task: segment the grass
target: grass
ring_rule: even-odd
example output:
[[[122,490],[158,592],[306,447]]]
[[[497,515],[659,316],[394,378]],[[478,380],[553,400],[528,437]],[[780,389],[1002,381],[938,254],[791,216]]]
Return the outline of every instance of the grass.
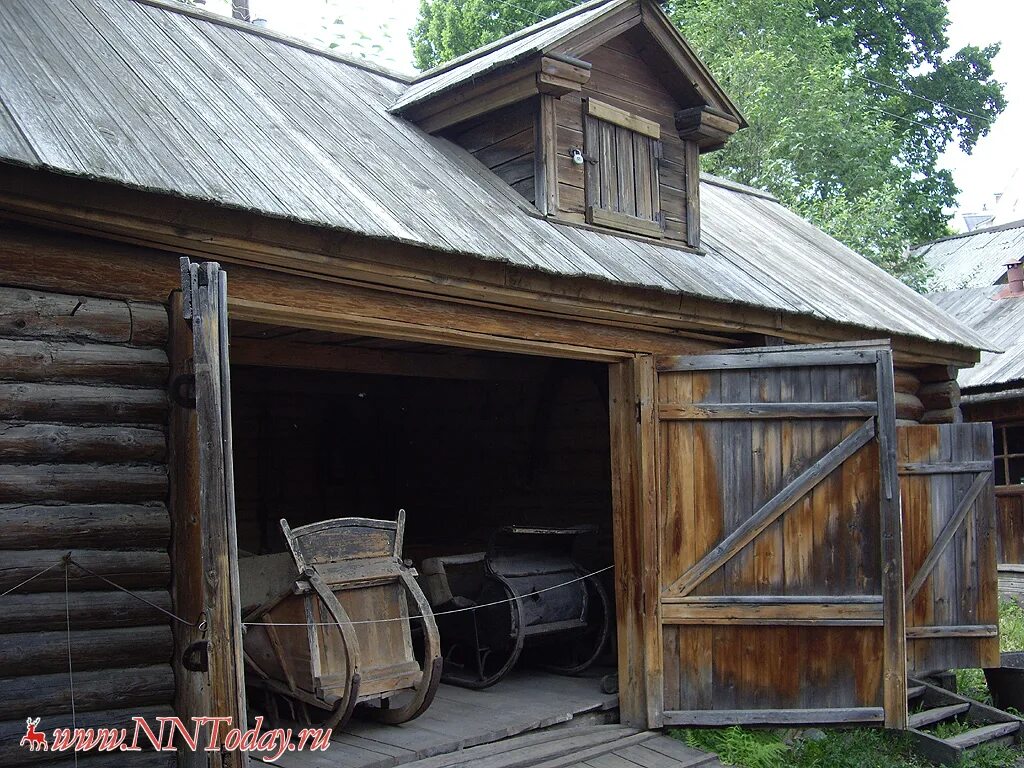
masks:
[[[915,754],[909,740],[904,734],[876,729],[829,730],[818,740],[801,739],[796,731],[732,727],[719,729],[689,729],[672,731],[671,735],[698,749],[717,754],[721,762],[741,768],[927,768],[932,765]],[[1013,601],[1000,601],[1000,644],[1002,652],[1024,651],[1024,607]],[[998,746],[984,745],[968,752],[956,768],[1011,768],[1021,761],[1021,751]],[[982,669],[957,670],[958,689],[962,695],[987,703],[992,703]],[[971,729],[971,724],[957,720],[937,725],[934,732],[941,738],[947,738]]]
[[[1018,602],[1011,600],[1002,600],[999,606],[1000,648],[1001,652],[1024,651],[1024,608]],[[993,704],[982,669],[962,669],[956,671],[958,691],[964,696],[988,704]]]
[[[695,748],[716,753],[721,762],[741,768],[931,768],[931,764],[915,754],[908,739],[903,734],[875,729],[829,730],[821,740],[786,739],[794,732],[779,730],[756,730],[733,727],[722,729],[690,729],[673,731],[672,735]],[[1012,768],[1020,758],[1020,752],[1002,747],[983,746],[968,753],[956,768]]]

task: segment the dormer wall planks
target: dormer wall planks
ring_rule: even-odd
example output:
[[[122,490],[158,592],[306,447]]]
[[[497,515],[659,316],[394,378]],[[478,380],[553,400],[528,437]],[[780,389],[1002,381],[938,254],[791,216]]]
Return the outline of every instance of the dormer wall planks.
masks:
[[[663,155],[659,164],[659,187],[662,210],[665,216],[665,239],[695,246],[697,239],[687,232],[687,208],[697,206],[696,194],[687,197],[687,143],[680,139],[675,126],[675,112],[688,105],[680,104],[643,59],[637,44],[646,33],[638,29],[613,39],[583,57],[592,65],[591,77],[579,93],[567,94],[556,102],[559,218],[576,223],[585,222],[584,167],[572,164],[571,149],[584,146],[582,98],[591,97],[660,124]],[[690,164],[698,174],[697,152],[691,150]]]
[[[470,152],[493,172],[533,204],[536,200],[535,185],[536,114],[538,109],[538,98],[533,98],[498,110],[454,129],[446,134],[452,140]]]

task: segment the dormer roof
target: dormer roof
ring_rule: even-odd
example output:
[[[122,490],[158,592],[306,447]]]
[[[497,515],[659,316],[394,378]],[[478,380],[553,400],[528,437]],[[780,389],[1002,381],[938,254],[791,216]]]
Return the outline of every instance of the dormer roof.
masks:
[[[572,65],[587,68],[583,59],[587,53],[611,39],[636,27],[642,27],[650,34],[658,54],[658,66],[670,90],[684,91],[692,102],[694,94],[700,104],[744,127],[746,122],[739,110],[658,5],[650,0],[591,0],[427,71],[420,75],[391,106],[391,111],[415,119],[417,115],[429,110],[430,104],[470,84],[476,86],[489,79],[497,79],[501,74],[546,57]]]

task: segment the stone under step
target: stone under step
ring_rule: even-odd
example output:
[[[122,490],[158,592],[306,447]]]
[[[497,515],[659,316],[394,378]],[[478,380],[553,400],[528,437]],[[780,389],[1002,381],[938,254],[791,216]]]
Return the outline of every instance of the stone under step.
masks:
[[[970,708],[970,704],[966,703],[953,704],[955,705],[941,706],[926,710],[910,715],[908,724],[911,729],[918,729],[953,718],[959,715],[967,712]]]

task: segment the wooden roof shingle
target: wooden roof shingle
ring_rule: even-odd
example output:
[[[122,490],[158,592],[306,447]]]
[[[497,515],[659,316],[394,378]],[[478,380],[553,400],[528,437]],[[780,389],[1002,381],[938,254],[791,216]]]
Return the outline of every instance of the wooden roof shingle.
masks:
[[[819,318],[878,332],[976,348],[986,347],[984,339],[890,276],[765,195],[710,177],[702,182],[703,253],[549,221],[461,147],[425,133],[389,110],[410,86],[404,80],[256,28],[159,0],[3,0],[0,4],[0,161],[203,201],[323,227],[570,276],[590,278]]]

